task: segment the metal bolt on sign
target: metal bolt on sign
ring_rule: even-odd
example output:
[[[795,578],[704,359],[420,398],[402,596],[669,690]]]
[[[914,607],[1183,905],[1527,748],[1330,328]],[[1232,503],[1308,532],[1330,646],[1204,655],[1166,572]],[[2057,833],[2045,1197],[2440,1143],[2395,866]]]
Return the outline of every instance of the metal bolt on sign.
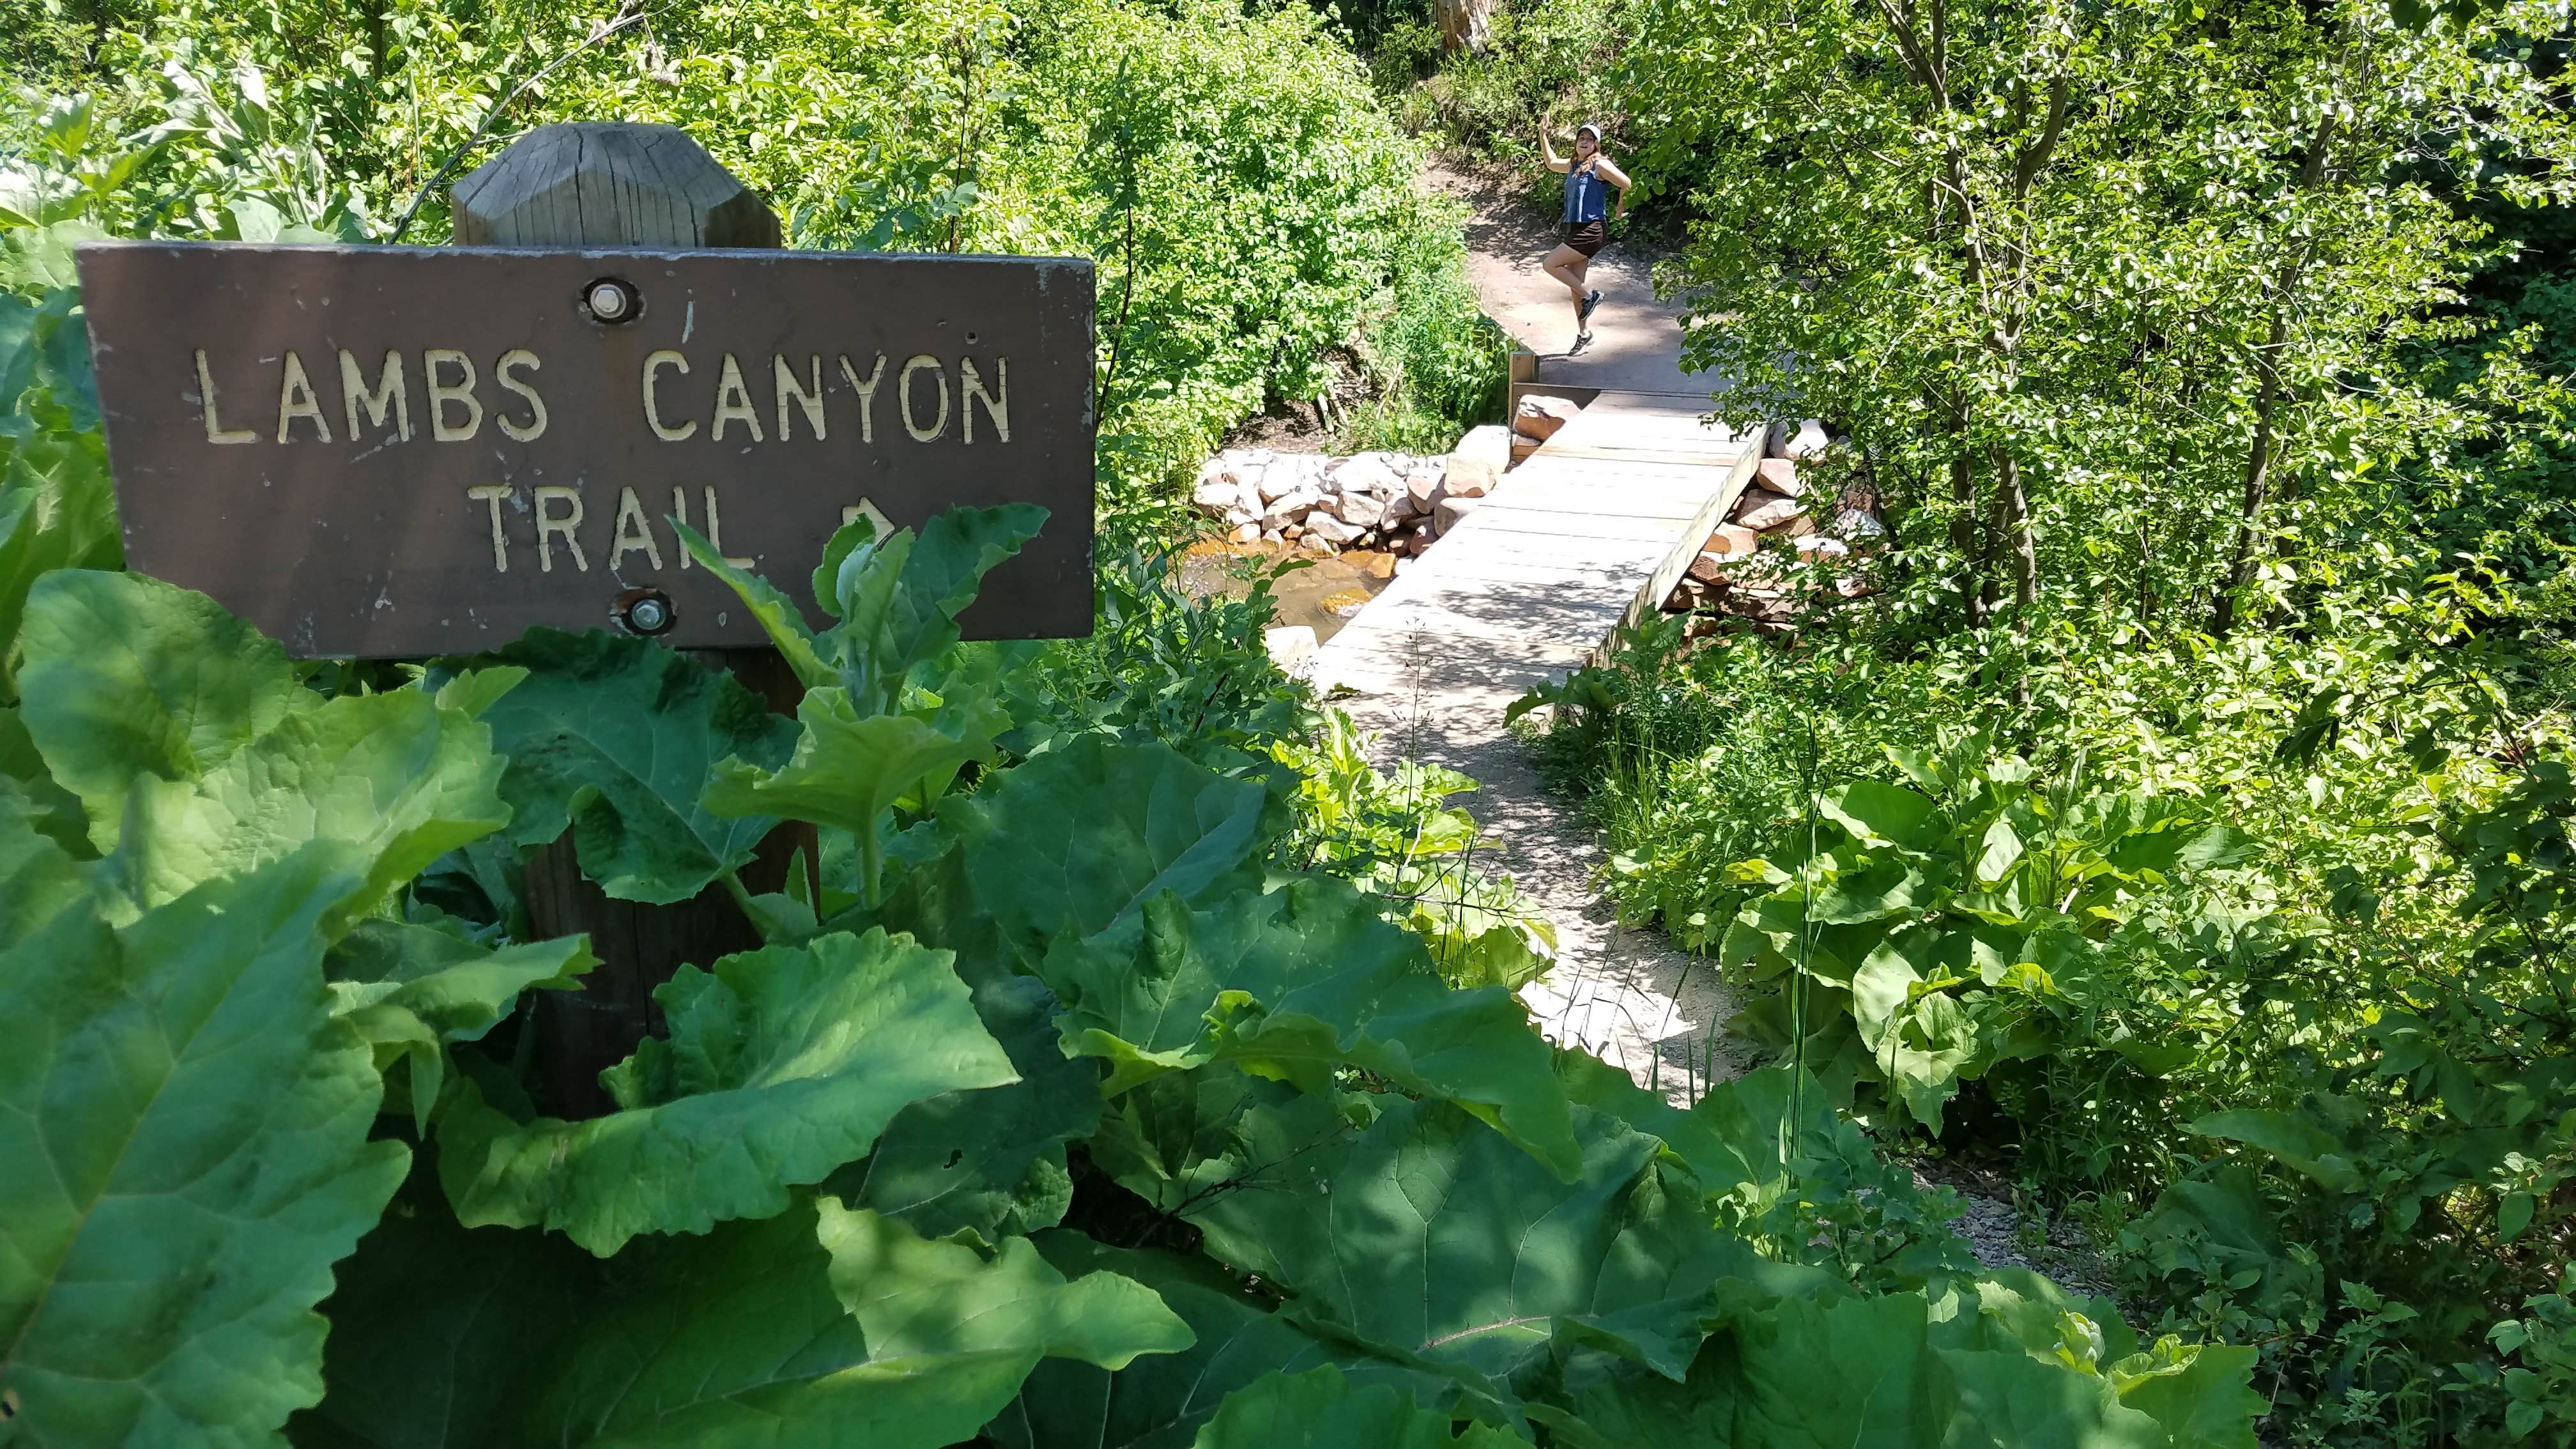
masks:
[[[677,612],[668,596],[656,589],[632,588],[617,595],[610,611],[611,619],[622,631],[649,638],[665,633],[677,622]]]
[[[619,278],[609,277],[593,281],[585,290],[584,301],[587,310],[593,319],[604,324],[615,325],[632,321],[642,313],[642,298],[632,285]]]

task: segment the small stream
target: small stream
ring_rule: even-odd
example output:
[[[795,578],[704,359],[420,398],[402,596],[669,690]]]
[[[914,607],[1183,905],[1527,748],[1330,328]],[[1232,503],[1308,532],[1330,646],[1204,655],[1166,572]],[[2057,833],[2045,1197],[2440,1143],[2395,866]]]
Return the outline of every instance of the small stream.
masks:
[[[1391,583],[1391,574],[1380,576],[1392,561],[1387,555],[1364,552],[1312,559],[1305,565],[1275,580],[1271,589],[1278,601],[1277,626],[1307,625],[1314,629],[1318,643],[1332,638],[1369,599]],[[1269,551],[1205,542],[1190,549],[1182,561],[1181,584],[1193,596],[1223,594],[1240,598],[1249,592],[1250,583],[1243,575],[1246,566],[1291,556],[1274,548]]]

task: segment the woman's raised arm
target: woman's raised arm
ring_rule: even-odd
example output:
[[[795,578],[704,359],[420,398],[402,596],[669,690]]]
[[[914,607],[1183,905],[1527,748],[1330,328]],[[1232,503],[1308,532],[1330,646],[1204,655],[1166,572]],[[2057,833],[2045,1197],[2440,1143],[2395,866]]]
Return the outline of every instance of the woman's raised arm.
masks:
[[[1550,118],[1543,116],[1539,133],[1539,140],[1544,163],[1553,172],[1564,173],[1570,169],[1571,160],[1559,156],[1553,149],[1550,134]]]

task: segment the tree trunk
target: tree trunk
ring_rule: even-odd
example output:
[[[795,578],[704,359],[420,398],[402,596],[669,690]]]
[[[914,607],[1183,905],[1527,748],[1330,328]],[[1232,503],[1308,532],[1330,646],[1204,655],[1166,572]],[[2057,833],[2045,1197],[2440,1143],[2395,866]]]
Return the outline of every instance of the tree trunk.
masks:
[[[2016,611],[2015,632],[2026,636],[2029,631],[2029,614],[2035,602],[2036,570],[2035,543],[2024,482],[2015,455],[1999,450],[1994,457],[1999,501],[2004,515],[2003,542],[2011,555]]]
[[[2276,452],[2276,424],[2280,400],[2281,359],[2286,343],[2290,294],[2299,280],[2306,258],[2303,252],[2284,260],[2278,273],[2266,341],[2256,358],[2257,380],[2256,429],[2248,451],[2243,490],[2228,571],[2215,605],[2211,633],[2225,639],[2239,620],[2239,592],[2250,583],[2261,515],[2270,490],[2270,475]],[[2296,186],[2300,192],[2313,191],[2323,179],[2334,134],[2334,116],[2331,108],[2320,122]]]
[[[1959,561],[1958,589],[1969,628],[1982,627],[1985,615],[1979,565],[1974,474],[1970,459],[1963,453],[1952,457],[1949,466],[1954,509],[1951,521],[1951,543]]]
[[[2279,392],[2277,358],[2287,333],[2284,314],[2276,309],[2270,325],[2267,344],[2258,362],[2256,425],[2246,464],[2239,518],[2235,531],[2228,572],[2219,592],[2212,627],[2213,634],[2224,639],[2239,620],[2239,592],[2251,581],[2260,515],[2267,498],[2274,448],[2274,431]]]
[[[1443,50],[1452,52],[1463,50],[1472,55],[1482,55],[1488,47],[1490,37],[1489,20],[1492,0],[1434,0],[1434,15],[1441,35]]]

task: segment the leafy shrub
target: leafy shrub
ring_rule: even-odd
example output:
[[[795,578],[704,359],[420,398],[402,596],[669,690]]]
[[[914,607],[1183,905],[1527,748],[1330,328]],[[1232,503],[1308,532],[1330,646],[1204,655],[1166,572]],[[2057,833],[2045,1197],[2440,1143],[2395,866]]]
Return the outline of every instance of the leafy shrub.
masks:
[[[297,1439],[367,1443],[435,1421],[461,1442],[595,1442],[643,1433],[722,1436],[751,1413],[770,1443],[1058,1442],[1129,1421],[1203,1425],[1290,1390],[1266,1378],[1319,1362],[1488,1431],[1682,1414],[1767,1429],[1801,1334],[1867,1330],[1874,1361],[1943,1388],[1908,1400],[1906,1442],[1936,1443],[1987,1394],[2039,1395],[2067,1431],[2163,1436],[2190,1423],[2244,1443],[2241,1350],[2135,1349],[2114,1316],[2030,1281],[1938,1276],[1882,1295],[1764,1258],[1718,1208],[1779,1179],[1762,1097],[1721,1095],[1683,1114],[1596,1063],[1553,1055],[1502,987],[1447,987],[1420,942],[1331,875],[1264,876],[1288,813],[1268,783],[1215,773],[1165,746],[1081,733],[1007,767],[996,760],[1010,651],[954,642],[973,580],[1036,526],[1026,508],[949,513],[917,535],[845,528],[815,578],[830,627],[810,631],[766,582],[728,575],[808,686],[791,747],[724,761],[653,810],[622,810],[622,833],[576,831],[580,860],[685,858],[707,815],[748,825],[710,864],[730,879],[766,822],[797,817],[861,840],[856,877],[744,902],[769,944],[681,972],[656,993],[669,1027],[603,1076],[616,1110],[588,1121],[554,1118],[524,990],[571,990],[595,965],[579,941],[492,945],[406,898],[411,876],[563,788],[503,753],[542,717],[498,713],[513,690],[611,689],[664,665],[643,641],[454,664],[397,691],[323,698],[277,649],[198,596],[134,576],[63,569],[38,581],[20,635],[35,770],[88,826],[70,842],[42,833],[19,788],[0,801],[11,907],[0,942],[0,995],[32,1047],[8,1114],[37,1134],[7,1159],[36,1292],[13,1302],[0,1382],[21,1428],[42,1437],[264,1436],[298,1409]],[[76,1292],[93,1263],[114,1260],[128,1292]],[[164,1171],[169,1154],[199,1166],[185,1207]]]
[[[1446,451],[1466,428],[1503,419],[1510,340],[1485,316],[1467,276],[1463,251],[1457,244],[1457,206],[1426,196],[1418,202],[1422,213],[1399,240],[1390,283],[1376,311],[1363,323],[1360,353],[1377,384],[1378,396],[1362,407],[1345,431],[1352,447],[1433,453]]]
[[[2553,1402],[2541,1379],[2552,1345],[2544,1310],[2564,1261],[2565,1072],[2561,967],[2567,785],[2547,730],[2499,725],[2489,665],[2514,678],[2509,654],[2425,656],[2353,616],[2346,636],[2302,642],[2263,637],[2195,653],[2062,658],[2027,675],[2050,749],[2025,758],[1955,734],[1948,750],[1905,745],[1904,713],[1940,714],[1946,650],[1900,665],[1854,667],[1826,631],[1797,650],[1731,644],[1682,655],[1667,625],[1557,690],[1548,749],[1611,830],[1610,884],[1630,907],[1780,991],[1758,997],[1735,1028],[1811,1070],[1887,1135],[1927,1130],[1947,1150],[2001,1156],[2041,1198],[2076,1208],[2157,1330],[2259,1346],[2284,1443],[2500,1443]],[[1809,765],[1801,712],[1829,699]],[[2444,743],[2522,753],[2522,769]],[[2010,696],[1987,695],[1991,720],[2013,720]],[[2538,1367],[2507,1355],[2532,1332]],[[1812,824],[1800,801],[1808,778],[1818,781]],[[1856,755],[1886,740],[1885,764]]]
[[[1753,641],[1721,641],[1703,648],[1686,639],[1687,620],[1657,615],[1615,636],[1604,660],[1532,692],[1508,711],[1513,720],[1545,707],[1547,724],[1532,739],[1549,783],[1577,795],[1610,842],[1612,858],[1601,883],[1630,924],[1658,924],[1688,950],[1707,951],[1723,936],[1746,883],[1729,875],[1734,863],[1764,852],[1801,817],[1803,796],[1818,781],[1885,764],[1879,741],[1912,737],[1904,722],[1871,719],[1868,693],[1857,680],[1834,678]]]
[[[1491,984],[1513,989],[1545,973],[1555,958],[1555,927],[1505,878],[1480,872],[1475,853],[1490,842],[1472,815],[1445,802],[1478,786],[1462,773],[1416,761],[1400,761],[1391,777],[1369,765],[1367,743],[1341,710],[1329,709],[1311,742],[1283,741],[1273,747],[1274,758],[1296,774],[1297,828],[1284,844],[1286,857],[1297,869],[1320,869],[1349,880],[1386,903],[1388,918],[1423,936],[1444,979],[1462,989]]]

